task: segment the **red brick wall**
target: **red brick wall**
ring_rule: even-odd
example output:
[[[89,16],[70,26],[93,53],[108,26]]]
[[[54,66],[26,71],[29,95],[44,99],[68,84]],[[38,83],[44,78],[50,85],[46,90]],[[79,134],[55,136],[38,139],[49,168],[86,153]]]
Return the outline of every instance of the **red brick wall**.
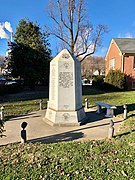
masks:
[[[124,57],[124,73],[132,76],[135,77],[135,69],[133,67],[134,60],[134,56],[127,56],[129,57]]]
[[[107,74],[110,69],[109,65],[109,61],[114,58],[115,58],[116,62],[115,60],[115,70],[118,69],[122,71],[122,57],[121,53],[119,49],[114,41],[113,40],[108,51],[108,55],[107,53],[105,60],[106,74],[107,76]],[[129,76],[128,81],[128,89],[132,89],[132,81],[135,81],[135,69],[133,67],[134,56],[126,56],[128,57],[124,57],[124,73],[128,75]]]
[[[129,85],[128,89],[132,89],[132,81],[135,81],[135,69],[133,67],[134,60],[134,56],[127,56],[129,57],[124,57],[124,73],[130,76],[128,82],[129,82],[128,85]]]
[[[106,75],[110,69],[109,66],[109,61],[114,58],[116,59],[115,64],[115,70],[118,69],[120,69],[121,71],[122,67],[122,56],[120,55],[120,51],[115,43],[116,42],[112,42],[112,45],[111,43],[110,48],[106,57],[105,65],[106,67]]]

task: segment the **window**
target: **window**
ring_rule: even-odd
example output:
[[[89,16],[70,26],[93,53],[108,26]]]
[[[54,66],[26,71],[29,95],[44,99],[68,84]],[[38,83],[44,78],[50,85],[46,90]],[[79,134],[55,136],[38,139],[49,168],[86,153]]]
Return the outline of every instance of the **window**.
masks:
[[[133,81],[132,82],[132,89],[135,89],[135,80]]]
[[[135,70],[135,57],[134,55],[133,63],[133,67]]]
[[[110,60],[110,65],[109,63],[110,69],[115,70],[115,58],[114,58]]]

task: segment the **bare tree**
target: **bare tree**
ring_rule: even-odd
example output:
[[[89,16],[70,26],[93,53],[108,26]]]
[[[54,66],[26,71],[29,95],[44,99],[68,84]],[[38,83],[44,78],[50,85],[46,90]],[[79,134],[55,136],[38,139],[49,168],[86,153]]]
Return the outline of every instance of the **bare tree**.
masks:
[[[90,58],[92,59],[91,60],[93,71],[97,71],[99,76],[100,75],[101,75],[105,73],[105,58],[103,57],[98,56],[100,57],[97,56],[94,56]]]
[[[4,56],[0,55],[0,62],[4,62]]]
[[[104,57],[94,56],[89,56],[91,57],[87,57],[82,63],[82,75],[86,78],[93,78],[91,77],[95,74],[93,73],[97,71],[98,75],[103,75],[105,71],[105,61]]]
[[[97,47],[101,45],[102,39],[103,34],[107,32],[108,30],[107,26],[105,25],[98,25],[95,29],[92,25],[88,20],[86,16],[86,0],[50,0],[48,10],[49,16],[53,21],[54,22],[53,27],[48,28],[49,33],[53,35],[59,39],[63,42],[63,47],[69,48],[71,52],[82,61],[88,56],[93,55]]]
[[[3,68],[4,64],[4,56],[0,55],[0,68]]]

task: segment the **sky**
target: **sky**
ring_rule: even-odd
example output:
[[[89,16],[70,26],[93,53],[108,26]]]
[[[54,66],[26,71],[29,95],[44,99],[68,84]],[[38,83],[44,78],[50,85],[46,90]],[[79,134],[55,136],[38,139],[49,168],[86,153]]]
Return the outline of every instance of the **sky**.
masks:
[[[103,36],[102,43],[102,47],[98,48],[98,49],[94,55],[99,56],[105,56],[111,40],[113,38],[124,38],[126,37],[131,38],[135,38],[135,4],[135,0],[88,0],[87,9],[87,15],[89,19],[89,20],[93,25],[95,27],[99,24],[103,24],[107,25],[109,29],[109,33],[108,33]],[[29,18],[30,21],[37,22],[40,26],[43,30],[44,29],[44,25],[48,25],[50,20],[49,19],[47,12],[47,5],[49,0],[0,0],[0,23],[9,22],[11,25],[13,32],[14,35],[16,31],[16,27],[18,26],[20,20],[25,18]],[[6,55],[7,45],[7,39],[0,38],[0,55]],[[56,55],[57,50],[56,45],[56,41],[54,37],[49,37],[49,41],[51,45],[50,48],[52,51],[52,55]],[[8,36],[9,35],[10,35],[9,31],[5,30]]]

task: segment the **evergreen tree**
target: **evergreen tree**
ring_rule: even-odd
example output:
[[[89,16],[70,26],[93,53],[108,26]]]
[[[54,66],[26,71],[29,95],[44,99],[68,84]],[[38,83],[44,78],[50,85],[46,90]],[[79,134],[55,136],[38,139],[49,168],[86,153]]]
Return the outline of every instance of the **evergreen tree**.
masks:
[[[107,83],[117,88],[122,90],[125,89],[126,82],[125,79],[125,74],[123,73],[119,70],[110,70],[106,76],[105,79],[105,83]]]
[[[49,72],[49,66],[50,56],[51,50],[47,47],[49,46],[48,39],[48,34],[46,33],[42,33],[40,27],[35,23],[34,23],[24,19],[19,22],[19,26],[16,28],[16,32],[14,37],[14,41],[11,45],[11,59],[12,73],[13,77],[18,77],[18,76],[24,80],[25,85],[30,86],[32,86],[31,87],[35,85],[35,83],[42,82],[46,83],[48,82]]]

